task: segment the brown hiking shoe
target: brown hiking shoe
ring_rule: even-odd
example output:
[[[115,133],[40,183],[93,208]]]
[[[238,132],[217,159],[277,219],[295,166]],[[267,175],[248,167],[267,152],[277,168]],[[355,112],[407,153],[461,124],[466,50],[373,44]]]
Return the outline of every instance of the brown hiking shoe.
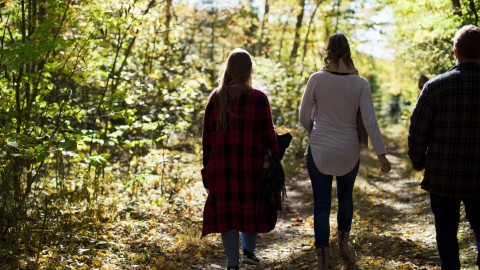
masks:
[[[328,247],[323,247],[325,248],[317,248],[316,251],[317,255],[318,267],[315,269],[313,270],[328,270],[330,266],[330,261]]]
[[[351,248],[349,242],[349,232],[339,231],[338,231],[337,235],[339,250],[339,255],[342,257],[349,257],[350,255]]]

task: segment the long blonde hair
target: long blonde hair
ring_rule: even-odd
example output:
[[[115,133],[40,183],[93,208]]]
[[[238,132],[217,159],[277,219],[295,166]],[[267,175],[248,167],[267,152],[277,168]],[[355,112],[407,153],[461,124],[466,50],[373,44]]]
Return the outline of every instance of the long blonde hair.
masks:
[[[233,116],[228,103],[233,100],[238,100],[238,98],[247,92],[247,90],[252,88],[252,72],[253,62],[249,53],[242,49],[236,47],[229,55],[219,80],[219,86],[213,91],[218,93],[218,100],[219,112],[218,125],[225,131],[228,127],[230,117]],[[235,88],[237,91],[229,91],[228,88]]]
[[[349,44],[347,38],[343,34],[337,33],[329,36],[329,41],[327,47],[327,55],[324,60],[326,65],[333,65],[338,68],[339,64],[339,61],[342,59],[345,64],[346,65],[351,68],[355,66],[351,57],[351,52]]]

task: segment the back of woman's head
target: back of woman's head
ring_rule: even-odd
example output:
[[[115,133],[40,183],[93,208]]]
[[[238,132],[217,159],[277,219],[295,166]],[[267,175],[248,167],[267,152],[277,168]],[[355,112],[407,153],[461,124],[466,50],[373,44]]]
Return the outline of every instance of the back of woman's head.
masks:
[[[351,52],[349,44],[347,38],[343,34],[337,33],[329,36],[329,41],[327,47],[327,55],[324,60],[326,65],[332,64],[337,68],[340,60],[343,60],[344,64],[350,67],[354,67],[353,61],[351,57]]]
[[[253,62],[250,54],[246,51],[239,48],[235,48],[230,54],[226,62],[226,65],[220,80],[220,88],[233,87],[237,87],[244,90],[251,87],[251,79]]]
[[[249,53],[243,49],[237,48],[230,53],[223,71],[220,77],[219,86],[216,90],[218,94],[218,101],[219,111],[218,126],[226,131],[229,125],[230,117],[235,116],[231,111],[229,107],[229,102],[238,98],[247,92],[248,89],[251,89],[252,79],[252,70],[253,62]]]

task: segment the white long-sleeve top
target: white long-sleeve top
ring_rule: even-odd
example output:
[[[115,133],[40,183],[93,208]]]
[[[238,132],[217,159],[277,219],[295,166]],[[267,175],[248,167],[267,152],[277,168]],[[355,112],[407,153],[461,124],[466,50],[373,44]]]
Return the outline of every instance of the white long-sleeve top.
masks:
[[[379,155],[386,153],[381,133],[376,118],[370,86],[366,79],[356,74],[340,75],[324,71],[320,71],[312,75],[308,81],[301,103],[299,115],[300,123],[310,134],[310,145],[314,161],[318,170],[324,174],[338,176],[344,175],[351,171],[359,160],[360,151],[356,119],[359,107],[363,122],[375,151]]]

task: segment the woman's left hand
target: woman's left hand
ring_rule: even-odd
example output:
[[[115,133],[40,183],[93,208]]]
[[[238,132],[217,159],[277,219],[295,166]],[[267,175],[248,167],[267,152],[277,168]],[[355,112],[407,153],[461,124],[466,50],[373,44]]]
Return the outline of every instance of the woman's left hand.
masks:
[[[388,173],[391,169],[391,165],[388,159],[387,159],[385,154],[381,154],[383,155],[378,155],[378,159],[381,165],[381,171],[385,173]]]

